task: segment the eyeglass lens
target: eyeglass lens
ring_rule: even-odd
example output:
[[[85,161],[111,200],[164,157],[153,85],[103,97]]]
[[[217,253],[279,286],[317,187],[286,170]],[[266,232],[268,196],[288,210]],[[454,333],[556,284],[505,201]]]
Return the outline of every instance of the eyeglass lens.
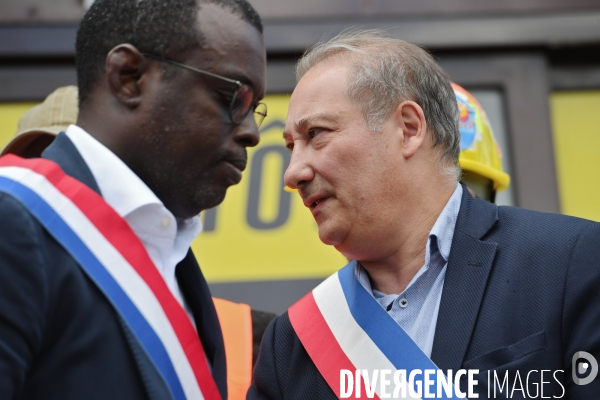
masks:
[[[267,115],[267,107],[265,103],[259,103],[254,111],[254,116],[257,126],[259,128]]]
[[[231,118],[234,123],[240,123],[246,116],[249,112],[254,111],[254,115],[257,126],[260,126],[266,115],[266,105],[263,103],[259,103],[256,108],[256,110],[253,110],[254,95],[252,89],[246,85],[242,85],[236,92],[233,97],[230,108]]]

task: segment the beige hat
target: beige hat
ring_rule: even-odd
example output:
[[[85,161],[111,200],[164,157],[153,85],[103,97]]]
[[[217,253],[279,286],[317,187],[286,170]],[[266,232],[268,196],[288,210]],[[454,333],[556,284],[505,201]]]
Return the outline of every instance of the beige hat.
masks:
[[[52,93],[40,104],[35,106],[26,112],[20,119],[18,123],[18,130],[14,137],[6,146],[2,151],[0,155],[10,153],[25,157],[40,156],[45,147],[50,144],[54,137],[60,132],[65,131],[70,124],[75,124],[78,116],[78,92],[76,86],[67,86],[57,89]],[[38,145],[33,148],[29,148],[36,140],[42,136],[46,136],[46,140],[38,141]]]

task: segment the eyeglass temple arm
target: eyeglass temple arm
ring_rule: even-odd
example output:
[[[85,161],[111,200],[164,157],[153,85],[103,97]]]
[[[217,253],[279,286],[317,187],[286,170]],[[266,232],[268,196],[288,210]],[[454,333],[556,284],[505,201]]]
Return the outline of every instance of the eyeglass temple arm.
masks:
[[[241,81],[231,79],[212,73],[208,71],[201,70],[169,59],[164,58],[160,56],[148,53],[142,53],[145,57],[152,58],[167,63],[174,65],[196,72],[210,76],[219,79],[242,86],[243,85]]]

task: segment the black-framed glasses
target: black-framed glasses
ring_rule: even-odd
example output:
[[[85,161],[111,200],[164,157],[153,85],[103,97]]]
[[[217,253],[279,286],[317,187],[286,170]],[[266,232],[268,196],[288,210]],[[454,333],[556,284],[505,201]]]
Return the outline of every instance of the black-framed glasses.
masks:
[[[206,75],[237,85],[238,89],[234,93],[231,100],[229,108],[229,113],[232,123],[239,124],[245,119],[249,112],[253,111],[254,117],[257,127],[261,125],[267,115],[267,107],[265,103],[258,103],[254,106],[254,91],[250,86],[239,81],[218,75],[211,72],[198,69],[169,59],[156,55],[148,53],[141,53],[145,56],[154,59],[199,73]]]

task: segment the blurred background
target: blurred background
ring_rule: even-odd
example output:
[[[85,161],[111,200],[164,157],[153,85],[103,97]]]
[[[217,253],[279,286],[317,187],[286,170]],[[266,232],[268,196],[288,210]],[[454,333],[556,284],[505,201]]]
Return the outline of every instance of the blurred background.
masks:
[[[509,189],[499,194],[497,203],[549,212],[562,213],[600,221],[600,0],[249,0],[263,17],[268,60],[267,85],[269,115],[263,124],[260,145],[251,150],[249,164],[242,183],[230,189],[223,204],[202,214],[204,231],[192,246],[215,295],[235,301],[249,303],[253,308],[280,313],[322,280],[346,263],[345,257],[318,241],[316,225],[296,194],[284,190],[283,174],[290,157],[281,140],[289,96],[295,86],[294,63],[305,49],[317,41],[328,38],[350,27],[384,29],[391,35],[419,45],[429,50],[457,83],[469,90],[486,110],[503,153],[503,167],[513,178]],[[74,47],[77,23],[92,0],[0,0],[0,149],[13,137],[20,115],[60,86],[75,84]]]

